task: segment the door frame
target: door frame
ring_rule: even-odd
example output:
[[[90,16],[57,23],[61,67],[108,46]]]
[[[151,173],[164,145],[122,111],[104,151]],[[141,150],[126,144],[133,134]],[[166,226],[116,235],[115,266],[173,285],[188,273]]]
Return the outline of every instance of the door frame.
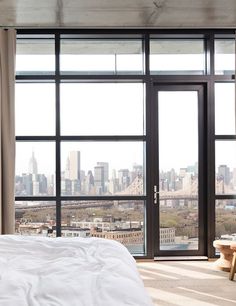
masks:
[[[190,83],[186,82],[182,83],[167,83],[153,83],[151,105],[151,117],[150,115],[151,122],[150,126],[151,130],[151,150],[150,154],[151,162],[151,168],[152,170],[150,174],[151,188],[151,197],[150,195],[152,209],[153,223],[153,243],[154,257],[169,256],[207,256],[207,196],[206,192],[207,180],[207,154],[206,146],[207,148],[206,135],[207,131],[206,126],[206,89],[203,83]],[[157,192],[157,204],[154,204],[154,186],[157,186],[157,191],[159,192],[159,161],[158,150],[159,145],[158,122],[158,91],[198,91],[198,151],[199,161],[198,159],[199,196],[198,200],[199,204],[199,218],[198,216],[199,224],[198,232],[199,242],[199,250],[160,250],[159,247],[160,242],[159,235],[159,194]],[[157,168],[157,172],[153,170]]]

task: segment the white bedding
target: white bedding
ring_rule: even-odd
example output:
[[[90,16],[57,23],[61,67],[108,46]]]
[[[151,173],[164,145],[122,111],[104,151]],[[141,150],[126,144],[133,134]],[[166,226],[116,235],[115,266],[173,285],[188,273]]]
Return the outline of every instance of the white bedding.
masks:
[[[126,248],[117,242],[98,238],[61,238],[27,237],[8,235],[0,236],[0,306],[101,306],[121,306],[125,305],[134,306],[149,306],[153,304],[146,292],[138,273],[134,259],[129,253]]]

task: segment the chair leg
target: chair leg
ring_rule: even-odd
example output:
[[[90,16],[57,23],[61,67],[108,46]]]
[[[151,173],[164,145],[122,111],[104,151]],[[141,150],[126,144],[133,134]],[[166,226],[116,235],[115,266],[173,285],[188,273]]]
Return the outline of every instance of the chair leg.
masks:
[[[232,263],[229,276],[229,280],[233,281],[234,279],[234,275],[236,271],[236,252],[234,252],[233,255]]]

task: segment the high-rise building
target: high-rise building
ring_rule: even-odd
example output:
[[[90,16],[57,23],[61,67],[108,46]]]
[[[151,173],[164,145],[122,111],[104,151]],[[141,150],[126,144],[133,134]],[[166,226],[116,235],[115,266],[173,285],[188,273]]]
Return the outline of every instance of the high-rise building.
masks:
[[[79,195],[80,191],[80,181],[78,180],[75,180],[71,181],[71,194],[74,195]]]
[[[103,167],[104,169],[104,181],[107,182],[109,181],[109,163],[107,162],[97,162],[97,166]]]
[[[54,195],[55,190],[54,189],[55,182],[54,177],[54,175],[49,175],[47,178],[47,191],[48,195]]]
[[[32,195],[33,193],[33,185],[32,174],[22,174],[22,180],[24,188],[26,195]]]
[[[64,178],[67,179],[71,178],[70,177],[70,160],[68,156],[66,163],[66,166],[64,174]]]
[[[218,168],[218,174],[219,178],[221,178],[227,186],[230,182],[230,168],[226,165],[220,165]]]
[[[39,182],[37,181],[33,181],[33,195],[36,196],[40,194],[39,190],[40,186]]]
[[[105,190],[105,183],[104,174],[105,170],[104,172],[104,167],[102,166],[95,166],[94,169],[94,184],[96,188],[98,194],[102,194]]]
[[[38,168],[37,161],[35,157],[34,153],[32,150],[32,155],[29,161],[29,174],[33,174],[37,175],[38,173]]]
[[[61,193],[64,195],[71,195],[72,191],[72,187],[71,180],[65,179],[64,178],[61,182]]]
[[[183,185],[181,186],[183,186],[183,190],[184,190],[186,191],[184,192],[191,193],[191,188],[193,180],[192,178],[192,174],[190,173],[186,173],[186,174],[182,180]]]
[[[80,180],[80,151],[71,151],[69,154],[69,179],[72,180]]]
[[[87,194],[91,194],[89,193],[93,190],[94,186],[94,178],[93,174],[91,170],[89,170],[85,180],[85,193]]]
[[[120,185],[121,190],[123,190],[123,189],[128,187],[130,183],[130,176],[129,176],[130,174],[128,169],[120,169],[118,172],[119,185]]]
[[[42,194],[46,195],[48,192],[48,184],[46,176],[44,174],[40,174],[39,176],[38,174],[39,188],[39,193]]]
[[[169,189],[173,191],[176,190],[175,184],[176,180],[176,174],[174,169],[172,168],[170,171],[170,176]]]

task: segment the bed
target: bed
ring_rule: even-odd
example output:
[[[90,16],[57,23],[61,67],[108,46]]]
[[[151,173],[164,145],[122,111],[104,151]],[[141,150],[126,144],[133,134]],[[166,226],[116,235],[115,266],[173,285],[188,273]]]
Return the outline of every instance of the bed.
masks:
[[[121,306],[125,305],[134,306],[148,306],[153,305],[149,297],[146,292],[137,270],[135,261],[124,246],[115,241],[107,240],[99,238],[63,238],[27,237],[11,235],[2,235],[0,238],[0,306],[7,306]]]

